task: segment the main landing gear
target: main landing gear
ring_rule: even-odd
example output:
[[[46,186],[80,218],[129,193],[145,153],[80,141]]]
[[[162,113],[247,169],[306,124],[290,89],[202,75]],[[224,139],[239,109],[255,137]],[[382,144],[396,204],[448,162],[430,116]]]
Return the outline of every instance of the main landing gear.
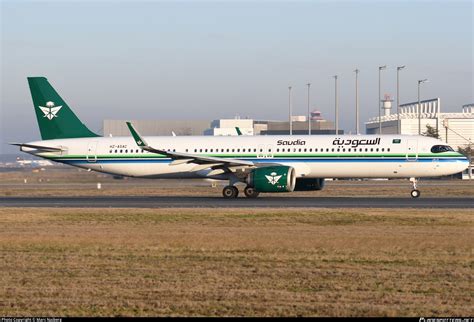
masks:
[[[224,187],[222,193],[224,198],[229,199],[237,198],[239,193],[239,192],[238,188],[232,185],[227,185],[229,186]],[[254,187],[250,186],[246,186],[244,190],[244,193],[246,197],[251,198],[257,198],[259,194],[259,193]]]
[[[246,186],[244,190],[244,193],[246,197],[251,198],[257,198],[259,194],[259,193],[254,187],[250,186]]]
[[[237,198],[239,193],[239,192],[238,188],[232,185],[230,185],[224,187],[222,193],[224,198],[229,199]]]
[[[412,198],[418,198],[421,194],[419,190],[417,190],[417,181],[419,181],[415,178],[410,178],[410,182],[412,182],[413,190],[412,189],[411,194]]]

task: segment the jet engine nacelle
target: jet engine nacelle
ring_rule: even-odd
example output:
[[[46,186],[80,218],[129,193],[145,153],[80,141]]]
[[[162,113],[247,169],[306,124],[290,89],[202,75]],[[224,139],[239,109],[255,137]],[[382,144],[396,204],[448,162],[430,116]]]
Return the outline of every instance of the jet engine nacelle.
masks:
[[[296,182],[296,178],[295,169],[289,166],[269,166],[267,167],[256,168],[251,171],[247,177],[247,184],[255,188],[259,192],[290,192],[294,190]]]
[[[294,191],[312,191],[321,190],[324,188],[325,180],[324,178],[297,178],[295,187]]]

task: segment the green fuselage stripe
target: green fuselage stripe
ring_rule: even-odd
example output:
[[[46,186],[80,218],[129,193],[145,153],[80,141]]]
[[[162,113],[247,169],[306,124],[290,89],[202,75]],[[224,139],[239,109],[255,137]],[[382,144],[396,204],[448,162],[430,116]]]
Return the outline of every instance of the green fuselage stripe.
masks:
[[[334,158],[360,158],[375,157],[384,158],[407,157],[407,154],[352,154],[354,153],[340,154],[284,154],[279,153],[273,154],[255,154],[241,154],[237,155],[219,154],[196,154],[196,156],[203,156],[238,159],[241,158],[258,158],[258,156],[262,156],[262,158]],[[100,159],[119,159],[142,158],[144,159],[149,158],[170,158],[165,156],[157,154],[129,154],[115,154],[99,155],[95,156],[94,154],[89,155],[89,158],[92,157]],[[412,158],[417,157],[421,158],[424,157],[438,158],[449,157],[462,157],[462,154],[452,153],[443,153],[435,154],[430,153],[426,154],[408,154],[408,157]],[[60,160],[75,159],[80,159],[88,157],[85,155],[73,155],[61,156],[45,155],[44,157]]]

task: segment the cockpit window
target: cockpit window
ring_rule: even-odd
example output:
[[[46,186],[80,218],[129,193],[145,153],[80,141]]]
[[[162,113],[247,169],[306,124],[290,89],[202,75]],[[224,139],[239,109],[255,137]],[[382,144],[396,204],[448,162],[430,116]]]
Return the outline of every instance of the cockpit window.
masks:
[[[444,145],[436,145],[431,148],[431,152],[434,153],[450,152],[454,152],[454,151],[450,146]]]

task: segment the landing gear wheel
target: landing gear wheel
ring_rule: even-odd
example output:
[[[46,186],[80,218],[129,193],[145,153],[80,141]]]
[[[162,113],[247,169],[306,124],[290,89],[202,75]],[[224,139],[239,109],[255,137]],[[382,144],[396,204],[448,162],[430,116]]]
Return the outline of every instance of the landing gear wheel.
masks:
[[[412,198],[418,198],[420,195],[421,194],[419,190],[414,189],[414,190],[411,191],[411,194]]]
[[[410,182],[412,183],[413,191],[412,189],[411,194],[412,198],[418,198],[421,194],[419,190],[417,190],[417,185],[418,179],[414,178],[410,178]]]
[[[239,191],[235,186],[225,186],[222,193],[224,197],[224,198],[229,199],[237,198]]]
[[[250,186],[246,186],[244,190],[244,193],[246,197],[251,198],[257,198],[259,194],[259,193],[255,188]]]

